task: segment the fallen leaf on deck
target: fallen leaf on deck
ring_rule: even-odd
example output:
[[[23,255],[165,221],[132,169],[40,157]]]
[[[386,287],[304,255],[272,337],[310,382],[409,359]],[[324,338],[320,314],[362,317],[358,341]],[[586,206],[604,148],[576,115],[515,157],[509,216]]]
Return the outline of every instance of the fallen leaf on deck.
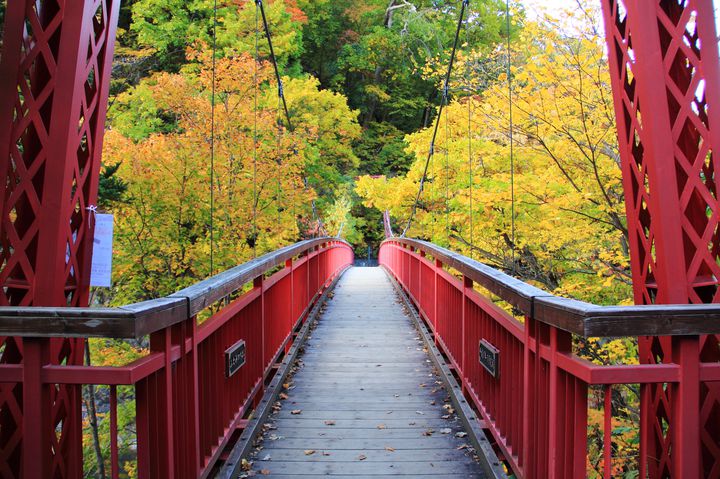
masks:
[[[271,456],[269,454],[265,456],[260,460],[264,461],[268,461],[271,460]]]
[[[306,450],[304,450],[304,454],[307,456],[312,455],[317,451],[310,449]]]
[[[387,447],[386,445],[385,450],[391,452],[395,452],[395,448],[388,446]]]
[[[362,454],[358,456],[358,460],[362,461],[367,459],[367,456],[366,456]]]
[[[302,413],[302,410],[298,409],[294,410],[292,410],[291,413],[293,415],[298,415]]]
[[[454,437],[463,438],[467,436],[467,433],[465,432],[457,432]]]
[[[416,414],[423,415],[424,415],[424,412],[418,410],[417,409]]]
[[[453,431],[449,428],[444,428],[440,430],[441,435],[442,434],[449,434]]]
[[[325,425],[332,426],[336,424],[337,423],[333,420],[325,420],[324,423]]]
[[[266,469],[263,469],[259,472],[263,475],[268,475],[270,474],[270,470]]]
[[[379,424],[378,426],[377,424],[377,429],[386,429],[386,425],[384,424]]]
[[[434,432],[435,431],[431,429],[427,429],[429,430],[423,431],[422,435],[427,436],[431,436]]]
[[[323,451],[322,454],[324,456],[330,456],[330,453],[325,451]]]
[[[288,395],[284,393],[280,393],[279,396],[279,397],[281,400],[285,400],[288,399]]]
[[[241,469],[245,471],[249,471],[251,469],[252,465],[247,459],[242,459],[241,464]]]

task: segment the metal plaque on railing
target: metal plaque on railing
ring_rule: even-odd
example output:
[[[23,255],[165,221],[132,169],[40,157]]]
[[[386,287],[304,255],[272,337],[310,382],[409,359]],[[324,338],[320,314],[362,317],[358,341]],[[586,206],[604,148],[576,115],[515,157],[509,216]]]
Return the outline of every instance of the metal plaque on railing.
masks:
[[[225,351],[225,370],[226,378],[230,378],[232,376],[245,364],[246,358],[246,344],[244,340],[240,340]]]
[[[486,340],[482,338],[479,342],[479,362],[487,372],[495,378],[497,378],[499,374],[499,350]]]

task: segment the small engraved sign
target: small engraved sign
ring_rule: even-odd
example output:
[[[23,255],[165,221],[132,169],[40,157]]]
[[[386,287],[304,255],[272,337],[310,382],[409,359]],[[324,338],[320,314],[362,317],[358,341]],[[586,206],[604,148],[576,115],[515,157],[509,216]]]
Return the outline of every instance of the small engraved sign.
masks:
[[[479,343],[479,361],[486,371],[495,378],[497,378],[499,374],[499,350],[486,340],[482,339]]]
[[[240,340],[225,351],[225,361],[226,371],[225,369],[226,378],[230,378],[232,376],[245,364],[246,358],[246,344],[244,340]]]

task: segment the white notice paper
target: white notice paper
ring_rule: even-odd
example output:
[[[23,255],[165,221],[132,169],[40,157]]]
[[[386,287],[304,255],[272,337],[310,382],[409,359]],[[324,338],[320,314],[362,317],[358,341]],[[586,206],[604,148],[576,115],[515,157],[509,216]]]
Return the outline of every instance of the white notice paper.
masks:
[[[95,225],[90,284],[92,286],[107,287],[111,287],[112,257],[113,227],[113,214],[94,214]]]

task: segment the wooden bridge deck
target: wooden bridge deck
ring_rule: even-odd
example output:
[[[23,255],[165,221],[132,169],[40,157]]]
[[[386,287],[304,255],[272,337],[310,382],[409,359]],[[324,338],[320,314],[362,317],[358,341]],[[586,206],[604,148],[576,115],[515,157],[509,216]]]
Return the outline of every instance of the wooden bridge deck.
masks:
[[[447,393],[429,358],[417,331],[383,269],[354,267],[347,271],[340,281],[306,344],[296,372],[281,395],[280,406],[267,420],[261,446],[250,455],[256,472],[269,477],[310,476],[342,476],[365,477],[393,476],[420,477],[484,477],[459,419],[450,406]]]

